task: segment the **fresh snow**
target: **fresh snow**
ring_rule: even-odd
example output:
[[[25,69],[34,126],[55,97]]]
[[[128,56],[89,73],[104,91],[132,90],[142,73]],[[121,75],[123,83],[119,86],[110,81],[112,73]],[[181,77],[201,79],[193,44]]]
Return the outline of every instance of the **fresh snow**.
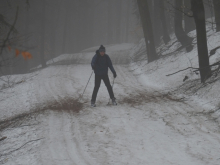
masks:
[[[166,53],[171,53],[179,47],[178,43],[174,43],[167,51],[163,44],[159,49],[165,51],[158,61],[147,64],[143,39],[137,44],[129,44],[107,45],[106,49],[112,60],[118,76],[115,80],[114,90],[119,106],[108,106],[109,97],[106,88],[102,82],[97,99],[97,108],[90,108],[90,100],[94,85],[94,74],[90,81],[81,101],[84,107],[78,114],[71,110],[62,109],[58,110],[49,109],[42,112],[32,114],[26,119],[21,121],[18,119],[17,124],[4,129],[0,133],[0,137],[6,136],[6,140],[0,141],[0,160],[1,164],[12,165],[10,164],[35,165],[43,164],[52,165],[60,164],[69,165],[105,165],[110,164],[123,165],[172,165],[220,165],[220,156],[219,111],[211,112],[217,107],[219,98],[219,81],[214,84],[215,88],[203,88],[196,94],[188,95],[177,88],[183,85],[183,79],[186,75],[190,76],[187,82],[199,79],[198,75],[194,75],[189,70],[167,77],[166,75],[189,66],[198,67],[196,44],[192,52],[186,53],[184,49],[165,57]],[[51,102],[55,101],[59,103],[63,98],[78,99],[84,89],[89,77],[92,72],[90,63],[97,46],[75,54],[65,54],[46,62],[50,65],[44,69],[36,68],[33,73],[22,75],[15,75],[2,78],[11,80],[10,88],[5,82],[0,99],[0,121],[15,117],[20,114],[34,112],[38,108],[46,107]],[[219,33],[214,33],[210,28],[209,37],[210,50],[220,45]],[[220,57],[216,54],[211,59],[211,64]],[[109,71],[110,82],[114,81],[111,71]],[[189,35],[195,36],[195,31]],[[135,56],[141,50],[142,54]],[[170,45],[175,41],[174,36]],[[185,97],[185,101],[178,100]]]

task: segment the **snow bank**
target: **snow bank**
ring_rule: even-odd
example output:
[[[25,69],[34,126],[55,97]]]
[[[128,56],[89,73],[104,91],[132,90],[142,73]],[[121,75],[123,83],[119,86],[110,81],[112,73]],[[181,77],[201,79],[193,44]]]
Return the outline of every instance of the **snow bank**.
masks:
[[[220,94],[220,79],[214,83],[207,83],[205,87],[200,82],[200,76],[198,72],[197,74],[191,69],[189,69],[170,76],[165,76],[180,70],[190,67],[198,68],[198,60],[197,47],[196,32],[195,30],[191,32],[188,35],[194,38],[193,43],[194,48],[191,52],[187,53],[185,49],[186,48],[180,49],[181,45],[172,34],[171,41],[166,45],[162,44],[157,50],[160,55],[160,59],[154,62],[148,64],[147,59],[145,44],[145,40],[143,39],[136,45],[133,47],[133,51],[131,51],[130,55],[133,60],[131,64],[130,63],[130,68],[143,84],[143,85],[150,86],[159,90],[168,91],[174,91],[177,95],[186,97],[190,100],[192,100],[200,106],[208,109],[208,111],[213,111],[213,108],[216,112],[215,117],[220,107],[220,103],[219,101],[220,97],[219,92]],[[208,50],[209,52],[216,47],[220,46],[220,32],[216,33],[216,32],[212,30],[212,25],[207,26]],[[220,49],[218,49],[215,54],[210,57],[210,65],[220,60]],[[194,90],[189,88],[194,85]],[[187,77],[186,81],[182,80]],[[218,117],[220,121],[220,118],[218,113]],[[189,98],[188,96],[192,96]]]

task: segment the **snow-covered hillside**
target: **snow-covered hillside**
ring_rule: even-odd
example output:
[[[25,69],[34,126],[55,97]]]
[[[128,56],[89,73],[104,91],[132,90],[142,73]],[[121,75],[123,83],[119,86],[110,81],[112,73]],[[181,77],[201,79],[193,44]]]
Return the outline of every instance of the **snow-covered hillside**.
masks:
[[[146,55],[146,51],[143,38],[138,44],[134,46],[130,55],[133,60],[131,67],[135,74],[146,84],[151,85],[160,90],[165,91],[171,92],[176,95],[180,97],[184,97],[188,101],[192,101],[193,103],[203,107],[206,113],[210,112],[213,117],[217,119],[220,123],[220,87],[220,75],[214,76],[208,80],[204,84],[200,82],[200,77],[199,72],[193,72],[193,69],[188,69],[172,75],[171,74],[189,67],[195,68],[199,68],[198,62],[198,58],[196,40],[196,31],[193,31],[188,34],[195,39],[193,41],[194,48],[191,52],[187,53],[185,49],[181,47],[180,43],[176,41],[176,39],[173,34],[171,41],[166,45],[162,44],[157,50],[161,56],[160,55],[160,59],[154,62],[147,64]],[[214,49],[220,46],[220,34],[212,30],[212,25],[207,26],[207,34],[208,50],[209,52]],[[210,55],[210,64],[220,61],[220,49],[217,49],[214,55]],[[213,71],[216,67],[216,66],[211,68]]]

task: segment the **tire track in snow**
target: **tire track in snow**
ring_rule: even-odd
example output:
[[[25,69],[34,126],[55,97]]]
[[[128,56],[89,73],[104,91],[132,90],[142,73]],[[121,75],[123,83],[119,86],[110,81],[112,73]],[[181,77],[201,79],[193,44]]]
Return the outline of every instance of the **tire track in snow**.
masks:
[[[80,136],[80,132],[78,126],[77,117],[73,117],[75,116],[70,112],[71,113],[63,112],[59,113],[51,111],[50,111],[46,119],[44,119],[44,122],[46,122],[48,126],[48,133],[46,130],[44,136],[48,137],[44,140],[44,144],[46,144],[41,151],[41,156],[42,164],[55,165],[55,164],[72,165],[91,165],[92,160],[89,157],[83,150],[85,150],[83,147],[83,143]]]
[[[162,107],[163,111],[155,110],[153,118],[156,120],[162,118],[166,125],[172,130],[178,134],[180,134],[184,140],[183,142],[185,146],[186,153],[188,153],[193,159],[197,159],[202,164],[213,164],[218,165],[219,159],[215,159],[218,157],[216,153],[220,153],[220,142],[219,125],[216,123],[210,120],[206,117],[201,115],[202,116],[191,115],[196,111],[197,111],[199,107],[188,105],[184,103],[180,103],[170,102],[169,104],[163,100],[157,103]]]

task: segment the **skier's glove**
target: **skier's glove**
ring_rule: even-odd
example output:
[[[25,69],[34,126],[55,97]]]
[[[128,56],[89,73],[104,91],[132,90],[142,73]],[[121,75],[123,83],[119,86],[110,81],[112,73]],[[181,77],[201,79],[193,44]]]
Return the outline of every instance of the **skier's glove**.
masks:
[[[114,73],[113,74],[114,78],[118,77],[117,76],[116,72]]]

